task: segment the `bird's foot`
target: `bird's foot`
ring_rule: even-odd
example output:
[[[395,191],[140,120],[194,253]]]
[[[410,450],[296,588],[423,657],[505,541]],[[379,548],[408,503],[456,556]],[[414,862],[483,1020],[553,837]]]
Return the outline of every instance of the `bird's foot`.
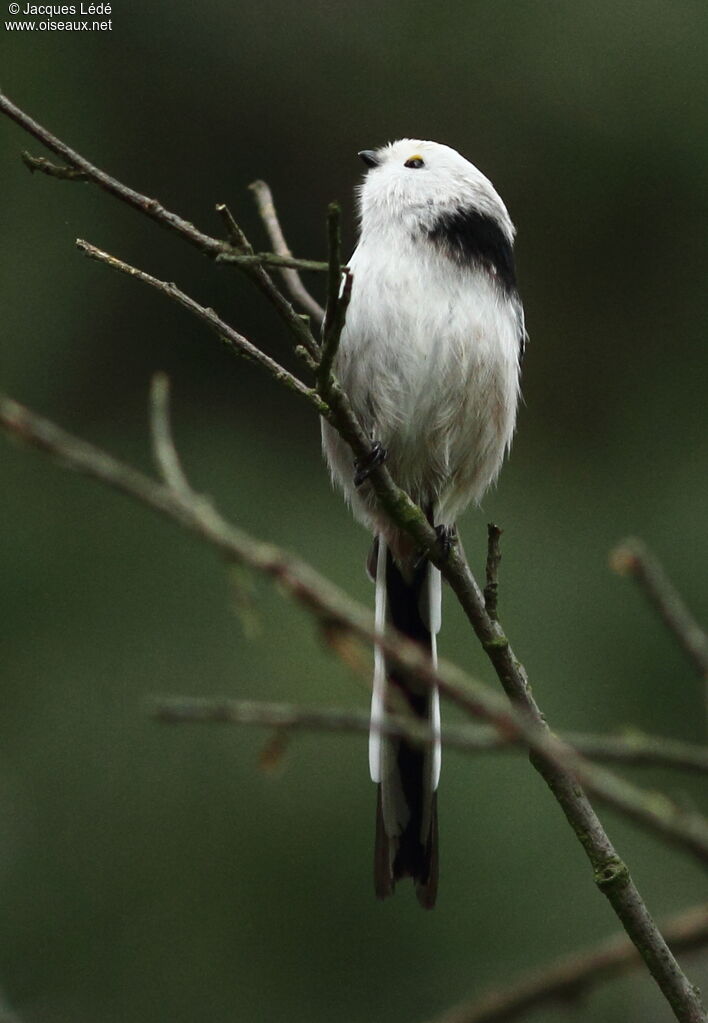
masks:
[[[457,528],[453,525],[439,525],[433,528],[437,536],[439,545],[444,559],[447,560],[453,547],[457,542]]]
[[[453,547],[458,541],[457,531],[455,526],[438,525],[434,527],[443,559],[446,561]],[[428,555],[421,552],[418,555],[414,563],[414,569],[417,571],[424,563],[428,561]]]
[[[358,488],[368,479],[374,469],[383,464],[387,456],[387,451],[378,441],[374,441],[368,455],[364,458],[355,460],[355,466],[354,485]]]

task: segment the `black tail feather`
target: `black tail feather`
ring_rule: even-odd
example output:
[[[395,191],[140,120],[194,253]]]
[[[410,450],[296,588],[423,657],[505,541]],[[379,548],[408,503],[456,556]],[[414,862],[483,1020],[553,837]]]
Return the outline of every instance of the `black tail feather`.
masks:
[[[436,793],[431,791],[430,751],[400,739],[389,741],[394,758],[391,769],[407,812],[406,824],[395,836],[387,833],[383,809],[382,783],[378,785],[374,869],[376,894],[380,899],[392,894],[399,879],[410,877],[414,880],[418,899],[423,907],[430,908],[435,904],[438,880],[438,834]],[[429,566],[426,560],[402,570],[387,551],[386,578],[388,621],[393,627],[429,651],[431,647],[431,633],[421,613],[421,603],[426,584]],[[386,670],[393,711],[402,697],[413,715],[426,723],[430,721],[432,693],[429,687],[417,686],[395,666]]]

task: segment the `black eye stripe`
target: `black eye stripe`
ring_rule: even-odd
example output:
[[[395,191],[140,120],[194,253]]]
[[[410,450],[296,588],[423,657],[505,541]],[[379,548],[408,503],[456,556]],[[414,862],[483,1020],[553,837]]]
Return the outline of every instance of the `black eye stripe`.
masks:
[[[424,161],[419,157],[413,157],[406,161],[404,165],[405,167],[415,169],[420,168],[424,166]]]

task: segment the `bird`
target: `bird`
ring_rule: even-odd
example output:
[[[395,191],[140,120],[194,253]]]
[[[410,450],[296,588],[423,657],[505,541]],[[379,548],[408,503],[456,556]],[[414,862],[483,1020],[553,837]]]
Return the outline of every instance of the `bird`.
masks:
[[[348,445],[326,420],[322,427],[323,450],[334,483],[341,488],[356,518],[372,532],[374,540],[367,566],[375,582],[375,621],[377,632],[391,626],[422,647],[436,665],[442,601],[441,573],[379,509],[368,476],[384,460],[394,482],[419,505],[445,545],[456,542],[456,521],[468,504],[477,504],[496,478],[512,440],[520,394],[520,367],[527,338],[523,308],[518,292],[513,249],[515,229],[503,201],[488,178],[454,148],[431,141],[405,138],[358,154],[367,168],[358,191],[359,235],[348,269],[352,279],[350,300],[333,369],[371,443],[371,459],[357,464]],[[412,878],[419,903],[427,909],[436,905],[439,871],[437,793],[441,767],[440,706],[438,690],[413,681],[387,660],[375,646],[368,763],[377,792],[373,887],[379,899],[392,895],[399,879]],[[435,739],[426,747],[384,733],[387,715],[405,710],[430,728]]]

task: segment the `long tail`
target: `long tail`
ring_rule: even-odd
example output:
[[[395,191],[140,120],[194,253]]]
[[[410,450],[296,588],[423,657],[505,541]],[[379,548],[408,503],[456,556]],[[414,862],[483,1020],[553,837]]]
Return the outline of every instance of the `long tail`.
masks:
[[[408,711],[427,724],[439,737],[440,727],[439,692],[422,686],[416,687],[394,667],[387,664],[382,652],[376,648],[369,751],[371,777],[378,785],[374,866],[375,892],[380,899],[393,894],[397,880],[407,877],[414,879],[418,901],[426,908],[432,908],[436,900],[438,880],[437,788],[441,763],[440,741],[425,749],[398,738],[382,736],[381,725],[388,711]],[[441,588],[439,571],[426,561],[404,573],[391,556],[383,537],[379,537],[376,564],[376,627],[382,631],[387,623],[429,651],[433,662],[437,664],[436,635],[440,627]]]

